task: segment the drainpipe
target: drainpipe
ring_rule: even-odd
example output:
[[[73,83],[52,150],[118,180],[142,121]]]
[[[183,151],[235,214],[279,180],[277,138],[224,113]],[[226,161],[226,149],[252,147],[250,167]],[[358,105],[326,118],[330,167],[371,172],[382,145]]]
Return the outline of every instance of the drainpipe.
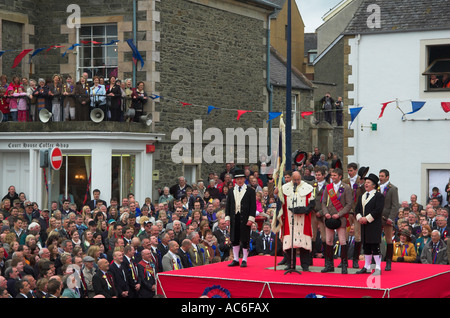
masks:
[[[273,104],[273,86],[270,82],[270,48],[271,44],[270,37],[271,37],[270,30],[270,22],[271,20],[275,15],[278,11],[279,10],[276,10],[269,14],[267,24],[267,37],[266,42],[267,46],[266,61],[266,87],[268,92],[269,104],[269,112],[272,112]],[[272,138],[271,130],[272,126],[272,121],[269,121],[268,142],[268,148],[269,150],[267,155],[271,154],[272,152],[271,138]]]
[[[133,0],[133,41],[137,49],[138,46],[137,39],[137,0]],[[131,64],[133,65],[132,72],[133,70],[132,77],[133,87],[136,87],[136,73],[137,65],[134,63]]]

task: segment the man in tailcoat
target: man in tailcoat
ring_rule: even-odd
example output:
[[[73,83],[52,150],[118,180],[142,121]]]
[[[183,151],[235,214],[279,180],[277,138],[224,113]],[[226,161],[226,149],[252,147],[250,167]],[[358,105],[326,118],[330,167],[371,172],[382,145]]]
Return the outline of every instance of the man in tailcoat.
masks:
[[[244,171],[240,170],[236,171],[235,178],[236,185],[232,188],[227,197],[225,213],[225,219],[230,229],[230,238],[232,243],[233,255],[233,261],[228,266],[236,266],[247,267],[247,259],[249,251],[251,226],[255,222],[256,212],[256,194],[254,189],[245,184],[245,176]],[[242,245],[243,253],[243,259],[241,265],[239,262],[240,245]]]
[[[365,256],[365,264],[363,268],[357,272],[357,274],[370,273],[370,268],[373,256],[376,266],[374,275],[381,275],[381,252],[380,248],[382,232],[382,215],[384,206],[385,198],[377,189],[379,178],[373,174],[369,174],[369,176],[365,178],[365,193],[359,197],[355,210],[357,220],[361,225],[361,239],[363,244],[363,248]]]

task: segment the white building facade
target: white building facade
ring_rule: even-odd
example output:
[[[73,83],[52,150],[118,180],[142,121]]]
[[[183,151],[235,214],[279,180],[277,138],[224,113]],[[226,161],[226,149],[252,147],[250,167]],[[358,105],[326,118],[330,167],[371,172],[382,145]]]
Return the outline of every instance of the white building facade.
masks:
[[[443,206],[447,203],[444,189],[450,178],[450,147],[447,141],[450,134],[450,113],[444,113],[441,102],[450,102],[450,89],[439,89],[435,90],[428,88],[429,76],[423,74],[429,66],[431,54],[440,47],[445,51],[446,47],[450,47],[450,30],[435,30],[430,31],[399,32],[364,34],[357,34],[349,39],[350,52],[348,56],[348,61],[352,71],[349,77],[349,85],[353,84],[353,89],[348,92],[349,99],[353,99],[354,103],[348,108],[363,107],[351,126],[355,135],[349,139],[349,146],[354,147],[354,154],[348,158],[348,162],[357,162],[362,166],[370,166],[370,172],[377,174],[382,168],[391,172],[391,182],[399,187],[399,201],[410,201],[411,194],[416,194],[420,203],[425,204],[432,187],[438,187],[444,198]],[[405,114],[412,111],[412,101],[426,102],[419,111],[412,114]],[[383,116],[379,119],[383,103],[391,102],[386,107]],[[371,128],[372,122],[377,124],[376,131]]]
[[[17,193],[24,192],[29,200],[37,202],[40,208],[47,208],[49,203],[48,196],[50,187],[51,201],[59,201],[63,197],[72,197],[80,211],[84,202],[92,197],[92,191],[98,188],[101,192],[101,198],[109,204],[111,198],[115,197],[119,202],[130,193],[134,194],[137,201],[142,205],[146,197],[151,197],[152,189],[152,173],[154,165],[154,146],[163,136],[149,133],[109,132],[75,132],[40,133],[32,132],[3,132],[0,136],[0,167],[2,174],[0,181],[0,187],[5,193],[10,185],[15,185]],[[50,149],[58,146],[62,150],[63,162],[61,169],[49,171],[40,167],[40,150]]]

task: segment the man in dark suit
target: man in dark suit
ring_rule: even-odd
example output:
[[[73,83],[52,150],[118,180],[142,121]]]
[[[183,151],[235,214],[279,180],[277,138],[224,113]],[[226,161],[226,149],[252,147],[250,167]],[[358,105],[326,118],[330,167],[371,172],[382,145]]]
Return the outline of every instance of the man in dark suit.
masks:
[[[161,257],[161,258],[169,251],[169,247],[168,244],[170,240],[170,235],[167,233],[163,233],[161,237],[161,242],[158,244],[157,248],[160,253]]]
[[[263,231],[256,240],[256,255],[268,255],[275,256],[275,240],[278,239],[277,246],[277,255],[282,255],[282,245],[281,241],[271,230],[271,223],[264,223],[263,227]]]
[[[227,197],[225,213],[225,219],[227,222],[227,226],[230,226],[230,237],[233,248],[233,261],[227,266],[236,266],[247,267],[247,260],[249,249],[251,226],[255,221],[256,213],[256,194],[254,189],[245,184],[246,177],[245,176],[244,171],[236,171],[235,178],[236,184],[229,193]],[[241,243],[243,250],[243,259],[241,264],[239,264],[239,257],[240,247]]]
[[[227,222],[223,219],[219,219],[217,228],[213,233],[213,234],[217,239],[218,244],[220,253],[221,255],[221,261],[223,261],[229,256],[231,247],[230,235],[227,226]]]
[[[380,189],[380,193],[385,197],[383,214],[382,215],[382,223],[384,231],[386,242],[386,264],[385,271],[391,271],[391,266],[393,254],[393,243],[392,239],[394,232],[394,222],[398,215],[400,205],[398,193],[398,188],[389,181],[390,175],[389,170],[383,169],[379,172]]]
[[[141,251],[142,259],[138,264],[138,271],[141,278],[141,287],[139,290],[139,298],[151,298],[155,295],[156,282],[155,277],[156,273],[155,269],[155,265],[152,260],[151,250],[145,249]]]
[[[193,267],[193,265],[189,252],[190,248],[191,250],[192,242],[188,239],[184,239],[181,243],[177,254],[179,255],[183,268],[186,268]]]
[[[113,254],[113,261],[109,267],[108,271],[111,275],[119,298],[129,298],[129,287],[125,267],[123,264],[124,255],[121,251],[115,251]]]
[[[124,252],[123,261],[122,265],[126,274],[127,282],[129,289],[129,298],[139,298],[139,290],[141,286],[141,278],[139,275],[137,265],[133,257],[135,251],[133,245],[128,245],[124,247]]]
[[[98,268],[95,275],[93,275],[92,282],[93,287],[95,295],[102,295],[106,298],[117,298],[117,293],[112,276],[108,271],[109,267],[109,262],[105,259],[100,259],[97,264]]]
[[[30,286],[29,282],[26,280],[25,280],[21,279],[23,280],[18,280],[15,285],[18,292],[15,298],[29,298]]]
[[[93,196],[94,198],[87,203],[91,210],[94,210],[97,206],[99,202],[103,205],[107,206],[107,202],[101,199],[100,198],[100,191],[99,189],[95,189],[94,191],[93,189]]]
[[[365,178],[365,188],[366,192],[358,198],[358,202],[355,209],[356,217],[357,221],[361,224],[361,236],[365,257],[365,264],[363,268],[356,273],[358,274],[371,273],[370,269],[373,257],[375,261],[376,267],[373,275],[381,275],[381,252],[380,248],[382,232],[382,216],[385,199],[381,193],[376,191],[379,180],[377,176],[373,174],[369,174],[369,176]]]

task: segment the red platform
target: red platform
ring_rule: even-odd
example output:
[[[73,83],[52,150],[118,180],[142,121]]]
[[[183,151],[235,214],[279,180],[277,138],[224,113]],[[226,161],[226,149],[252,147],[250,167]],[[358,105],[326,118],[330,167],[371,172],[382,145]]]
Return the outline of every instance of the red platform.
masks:
[[[302,298],[311,293],[329,298],[360,298],[364,296],[369,296],[373,298],[450,298],[450,265],[439,265],[392,263],[392,271],[384,272],[384,261],[382,265],[382,275],[376,276],[365,274],[341,274],[339,268],[335,268],[335,273],[306,272],[285,274],[284,270],[280,269],[274,270],[274,257],[264,256],[254,256],[248,258],[248,268],[228,267],[229,262],[224,262],[162,273],[158,274],[158,294],[162,294],[169,298],[199,298],[205,289],[214,285],[219,285],[229,291],[232,298]],[[314,259],[313,267],[324,267],[324,259]],[[339,260],[335,260],[335,267],[339,264]],[[282,261],[279,256],[277,261]],[[363,262],[359,262],[362,268]]]

